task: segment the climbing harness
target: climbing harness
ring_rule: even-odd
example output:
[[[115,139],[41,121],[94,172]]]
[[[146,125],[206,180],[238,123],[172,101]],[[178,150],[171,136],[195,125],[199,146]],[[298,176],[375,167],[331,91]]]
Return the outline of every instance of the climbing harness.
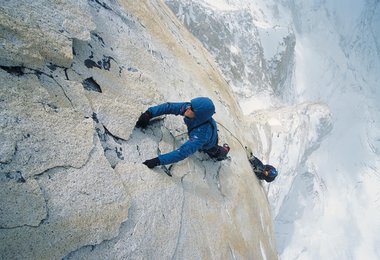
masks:
[[[173,145],[172,143],[173,150],[176,149],[176,139],[177,141],[179,136],[180,137],[189,134],[191,131],[200,126],[201,125],[197,125],[197,126],[190,129],[190,131],[175,135],[165,126],[164,127],[173,139]],[[222,124],[218,122],[215,119],[215,122],[226,130],[232,137],[236,139],[236,140],[247,153],[247,157],[250,158],[249,153],[249,151],[247,147],[243,145],[241,141],[226,127]],[[174,164],[173,164],[168,167],[162,165],[161,168],[168,176],[172,177],[171,171]],[[201,124],[202,125],[208,123],[212,123],[208,121]],[[225,158],[229,159],[232,157],[228,156]],[[214,162],[219,161],[216,159],[214,159]],[[253,153],[251,152],[250,152],[251,154]]]

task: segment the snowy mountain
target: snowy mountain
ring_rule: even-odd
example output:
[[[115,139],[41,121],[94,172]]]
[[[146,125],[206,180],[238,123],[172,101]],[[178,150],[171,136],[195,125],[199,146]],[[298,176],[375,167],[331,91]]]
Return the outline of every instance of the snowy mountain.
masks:
[[[236,94],[243,98],[247,98],[260,93],[276,93],[276,96],[282,97],[286,91],[285,83],[293,70],[294,36],[290,28],[282,26],[272,26],[265,21],[257,21],[256,17],[258,14],[247,6],[243,8],[239,6],[225,4],[221,7],[216,8],[212,5],[215,1],[206,2],[200,1],[166,1],[176,15],[185,25],[203,44],[213,55],[219,65],[221,70],[228,80],[233,88]],[[276,46],[269,46],[274,39]],[[266,45],[261,42],[266,40]]]
[[[380,111],[378,103],[380,99],[379,81],[380,61],[380,2],[376,0],[362,1],[306,1],[214,0],[180,1],[166,0],[168,4],[176,15],[213,55],[221,70],[239,98],[240,106],[254,123],[251,128],[256,138],[255,152],[266,161],[278,166],[281,174],[273,184],[265,185],[274,218],[278,252],[281,259],[380,259],[380,155]]]

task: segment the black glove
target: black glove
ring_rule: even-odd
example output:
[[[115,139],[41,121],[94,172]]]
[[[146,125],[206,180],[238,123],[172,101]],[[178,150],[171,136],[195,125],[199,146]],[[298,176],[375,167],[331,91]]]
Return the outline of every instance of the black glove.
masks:
[[[141,128],[146,128],[149,123],[149,121],[152,117],[151,113],[148,110],[142,114],[141,115],[136,123],[136,127]]]
[[[145,164],[147,167],[152,168],[156,167],[156,166],[160,165],[160,162],[157,156],[156,158],[155,158],[148,160],[144,161],[143,164]]]

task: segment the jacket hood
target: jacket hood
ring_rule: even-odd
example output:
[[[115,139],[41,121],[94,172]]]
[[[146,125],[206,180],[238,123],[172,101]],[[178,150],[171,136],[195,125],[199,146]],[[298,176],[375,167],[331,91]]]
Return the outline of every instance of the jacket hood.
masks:
[[[210,99],[206,97],[199,97],[191,100],[191,107],[195,114],[195,118],[197,122],[201,123],[205,122],[210,119],[215,112],[215,107],[211,99]]]

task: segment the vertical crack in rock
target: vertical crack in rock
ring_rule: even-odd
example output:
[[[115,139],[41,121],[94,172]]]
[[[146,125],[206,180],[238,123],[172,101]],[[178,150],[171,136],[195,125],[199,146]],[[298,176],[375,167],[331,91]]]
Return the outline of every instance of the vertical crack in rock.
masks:
[[[37,182],[38,185],[43,196],[45,202],[46,212],[46,216],[45,218],[41,220],[40,225],[44,224],[49,219],[50,215],[50,210],[48,206],[48,198],[47,198],[45,189],[43,188],[39,181],[39,179],[41,175],[34,177]]]
[[[137,143],[136,148],[136,149],[140,157],[142,155],[140,149],[139,145]]]
[[[62,90],[65,97],[66,97],[74,111],[76,110],[71,99],[67,94],[64,88],[55,78],[51,76],[52,78],[56,83]]]
[[[180,221],[179,225],[180,225],[178,230],[176,246],[172,257],[171,259],[173,260],[176,259],[177,252],[180,244],[181,236],[182,238],[183,226],[184,213],[185,201],[185,195],[184,188],[182,188],[182,197],[181,214]],[[183,186],[183,181],[185,177],[187,174],[181,177],[181,182]]]
[[[205,180],[207,176],[207,170],[205,165],[202,164],[204,163],[201,163],[197,165],[200,165],[203,169],[203,178],[201,179]]]
[[[97,113],[93,112],[92,117],[95,123],[95,126],[96,132],[103,148],[105,158],[106,158],[112,168],[115,169],[115,168],[119,162],[125,160],[125,156],[123,152],[123,148],[122,147],[127,141],[121,138],[114,135],[101,123],[97,117]]]
[[[64,70],[66,80],[70,80],[68,74],[68,70],[66,67]]]
[[[74,44],[74,40],[73,39],[72,49],[72,53],[74,57],[77,55]],[[72,64],[71,65],[72,67]]]
[[[231,258],[235,260],[236,258],[236,256],[235,256],[231,247],[229,243],[228,245],[229,249],[231,257]]]
[[[219,165],[216,173],[213,177],[216,181],[217,187],[219,191],[223,198],[224,197],[226,196],[222,193],[221,186],[219,177],[220,175],[220,171],[222,167],[222,166],[221,162]]]

